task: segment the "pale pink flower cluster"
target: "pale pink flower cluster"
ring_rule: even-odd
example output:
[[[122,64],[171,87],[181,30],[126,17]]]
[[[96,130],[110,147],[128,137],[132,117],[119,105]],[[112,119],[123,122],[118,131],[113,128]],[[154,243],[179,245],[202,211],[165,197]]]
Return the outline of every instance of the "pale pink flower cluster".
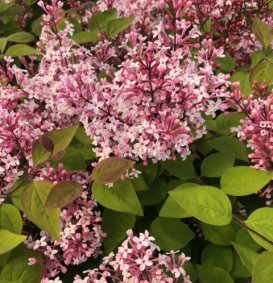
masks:
[[[62,180],[76,181],[82,185],[83,190],[79,197],[72,203],[65,207],[61,211],[61,224],[60,241],[53,240],[45,231],[41,231],[38,237],[34,234],[29,234],[26,243],[28,248],[42,252],[44,256],[44,282],[52,282],[47,280],[54,277],[60,272],[65,273],[68,265],[77,265],[84,262],[91,257],[96,258],[101,252],[102,239],[106,236],[101,230],[101,220],[100,212],[96,210],[97,203],[89,191],[88,180],[88,176],[87,172],[69,172],[63,169],[62,163],[58,165],[58,170],[54,170],[48,163],[47,167],[43,168],[36,178],[39,180],[46,180],[53,183],[57,183]],[[30,260],[30,265],[35,264]]]
[[[139,234],[139,236],[134,236],[132,230],[127,230],[127,238],[118,248],[116,254],[112,252],[108,256],[104,258],[102,264],[96,269],[84,271],[88,275],[83,279],[78,275],[76,276],[73,283],[106,283],[109,279],[114,283],[175,283],[180,282],[187,283],[191,283],[189,276],[188,277],[182,265],[191,258],[185,256],[184,253],[179,254],[172,251],[168,254],[161,254],[159,247],[153,243],[154,238],[149,235],[148,231]]]

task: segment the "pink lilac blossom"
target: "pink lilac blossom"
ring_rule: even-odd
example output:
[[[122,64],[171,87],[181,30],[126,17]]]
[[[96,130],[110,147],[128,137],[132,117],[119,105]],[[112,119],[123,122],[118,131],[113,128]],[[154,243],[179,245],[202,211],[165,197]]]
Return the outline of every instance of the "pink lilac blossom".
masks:
[[[37,174],[36,179],[49,181],[55,184],[62,180],[76,181],[82,185],[83,190],[80,196],[72,203],[65,207],[61,211],[61,224],[60,241],[53,240],[46,232],[42,231],[38,235],[29,234],[25,243],[28,248],[39,251],[43,253],[44,269],[44,274],[43,283],[50,282],[59,282],[57,281],[46,281],[54,277],[59,273],[65,273],[68,265],[77,265],[84,262],[91,257],[96,258],[101,252],[102,239],[106,236],[101,230],[101,220],[100,212],[95,210],[97,205],[95,200],[89,191],[88,178],[88,172],[69,172],[63,169],[62,163],[58,165],[58,170],[54,170],[48,163],[46,167]],[[31,265],[35,264],[31,258],[28,263]],[[25,219],[26,223],[29,220]]]
[[[118,250],[115,255],[113,252],[103,259],[103,261],[99,268],[85,271],[88,275],[82,279],[78,274],[72,283],[106,283],[110,278],[112,283],[174,283],[178,282],[189,283],[191,282],[183,267],[184,263],[191,258],[186,257],[184,253],[178,254],[178,252],[171,251],[170,253],[165,254],[161,254],[159,247],[153,244],[154,238],[149,235],[148,231],[139,234],[139,236],[134,236],[132,230],[127,230],[127,239],[118,248]]]

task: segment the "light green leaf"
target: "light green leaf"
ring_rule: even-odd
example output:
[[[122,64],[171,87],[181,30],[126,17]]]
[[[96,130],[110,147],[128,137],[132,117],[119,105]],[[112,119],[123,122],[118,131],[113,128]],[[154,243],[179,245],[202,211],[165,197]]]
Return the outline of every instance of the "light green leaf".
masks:
[[[198,274],[199,274],[199,279],[200,283],[234,283],[233,279],[232,278],[227,271],[218,267],[206,266],[196,266]]]
[[[155,243],[163,250],[167,251],[180,249],[184,247],[194,238],[194,234],[192,230],[186,225],[178,219],[169,218],[165,218],[157,217],[152,223],[150,229],[150,233],[155,239]]]
[[[108,22],[106,26],[106,33],[109,38],[110,38],[118,34],[130,26],[134,21],[135,17],[129,17],[125,18],[120,18],[114,19]]]
[[[243,196],[252,194],[257,192],[263,188],[273,177],[273,172],[258,170],[249,167],[243,166],[239,166],[228,169],[224,174],[221,179],[221,187],[224,192],[230,195],[237,196]]]
[[[273,64],[270,60],[266,59],[256,65],[253,68],[250,73],[249,80],[250,78],[250,84],[253,84],[254,81],[256,81],[260,84],[262,84],[264,80],[266,81],[268,85],[271,85],[273,81],[271,74],[273,71]]]
[[[236,244],[237,243],[232,243],[236,251],[240,257],[242,262],[247,268],[250,272],[252,272],[254,265],[259,255],[254,251],[242,245]]]
[[[52,131],[45,134],[43,135],[46,137],[50,138],[52,141],[54,145],[54,149],[52,154],[44,148],[39,140],[39,139],[35,141],[32,147],[32,157],[34,164],[38,165],[41,164],[47,160],[50,156],[55,154],[62,150],[65,150],[68,145],[69,145],[77,130],[78,126],[70,126],[70,127]]]
[[[162,217],[179,218],[179,219],[182,218],[191,217],[191,215],[185,210],[170,196],[169,196],[162,207],[159,213],[159,216]]]
[[[232,270],[233,264],[233,256],[232,251],[230,247],[219,246],[209,243],[204,249],[201,256],[201,261],[202,265],[207,266],[213,266],[221,268],[229,272]]]
[[[0,39],[0,49],[1,53],[3,53],[6,47],[7,43],[7,38],[5,37],[1,38]]]
[[[232,211],[231,204],[227,196],[220,190],[214,187],[208,186],[198,186],[186,188],[180,191],[170,191],[169,193],[177,203],[191,215],[195,217],[199,220],[205,223],[213,225],[220,226],[226,225],[230,223],[232,215]]]
[[[258,18],[255,18],[253,22],[253,25],[252,30],[257,39],[259,40],[262,45],[266,48],[269,46],[273,39],[273,30],[271,26],[262,21]]]
[[[16,234],[20,234],[22,230],[22,220],[21,215],[18,209],[14,206],[10,204],[5,204],[0,205],[0,229],[4,229],[14,233]]]
[[[252,283],[266,283],[273,282],[273,252],[265,252],[260,255],[255,263],[252,275]]]
[[[96,200],[102,205],[107,208],[117,211],[130,213],[136,215],[143,216],[143,212],[135,191],[132,185],[129,181],[125,179],[125,180],[115,182],[113,187],[109,188],[105,185],[94,182],[92,186],[92,192]]]
[[[90,18],[88,26],[92,33],[95,30],[99,30],[104,31],[106,28],[108,22],[116,18],[117,13],[116,9],[110,9],[105,11],[96,13]]]
[[[98,35],[101,32],[97,29],[96,29],[91,32],[87,31],[84,31],[73,34],[74,35],[70,38],[77,43],[81,44],[86,43],[93,42],[97,42],[99,40]]]
[[[245,222],[245,224],[256,232],[260,234],[272,242],[273,242],[273,208],[268,207],[264,207],[256,210],[252,213],[251,214]],[[255,241],[260,245],[266,249],[273,251],[273,244],[271,244],[264,240],[260,237],[250,231],[249,232],[250,234]]]
[[[3,254],[13,249],[21,243],[26,239],[26,236],[22,235],[15,234],[7,230],[0,230],[0,254]]]
[[[30,33],[26,32],[19,32],[12,34],[7,37],[7,40],[11,42],[20,43],[27,43],[31,42],[35,40],[34,36]]]
[[[258,50],[256,51],[251,54],[251,67],[255,66],[258,63],[264,59],[266,55],[260,50]]]
[[[60,210],[59,208],[48,210],[44,207],[47,198],[53,186],[53,184],[46,181],[30,181],[25,184],[21,196],[21,202],[23,211],[27,216],[29,220],[30,220],[41,229],[42,229],[49,233],[54,239],[59,240],[60,238]]]
[[[21,56],[25,56],[38,55],[38,54],[37,50],[27,45],[23,44],[15,44],[8,48],[5,54],[7,56],[16,57]]]
[[[226,153],[215,153],[206,157],[203,161],[201,165],[201,172],[202,176],[211,177],[219,177],[228,169],[232,167],[233,167],[235,160],[235,155],[231,153],[230,154]]]
[[[255,242],[249,233],[245,228],[242,228],[237,232],[236,237],[235,243],[248,248],[254,251],[257,251],[260,247],[260,245]]]
[[[249,78],[248,68],[247,66],[245,67],[239,68],[232,76],[230,80],[232,81],[230,82],[236,82],[236,81],[240,82],[240,90],[243,94],[248,95],[249,95],[252,89]]]
[[[50,209],[59,208],[63,207],[71,203],[77,198],[78,198],[82,190],[82,185],[76,182],[63,180],[63,181],[58,182],[57,184],[53,186],[48,195],[44,206],[45,206],[46,209]]]
[[[128,229],[132,229],[135,223],[135,216],[131,214],[118,212],[112,210],[106,209],[105,209],[103,213],[102,229],[107,235],[103,242],[105,253],[108,254],[114,250],[117,246],[119,244],[126,238],[126,232]]]

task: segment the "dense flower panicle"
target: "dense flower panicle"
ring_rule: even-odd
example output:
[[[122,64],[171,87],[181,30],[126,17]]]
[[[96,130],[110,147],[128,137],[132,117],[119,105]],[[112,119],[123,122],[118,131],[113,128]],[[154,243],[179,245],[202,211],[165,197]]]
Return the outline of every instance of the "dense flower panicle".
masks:
[[[159,247],[153,243],[154,238],[149,235],[148,231],[139,234],[139,236],[134,236],[132,230],[127,230],[127,239],[119,246],[116,255],[112,252],[108,256],[104,258],[102,263],[98,269],[90,270],[86,270],[87,276],[83,279],[78,275],[74,278],[74,283],[106,283],[111,278],[112,283],[174,283],[178,282],[189,283],[191,282],[183,267],[184,263],[190,259],[183,254],[178,254],[172,251],[168,254],[161,254]]]
[[[45,278],[53,278],[60,272],[65,273],[68,265],[77,265],[92,257],[96,258],[101,252],[102,239],[106,236],[101,230],[101,220],[100,212],[96,211],[96,202],[88,190],[88,176],[87,172],[69,172],[63,169],[62,163],[58,165],[58,170],[54,170],[49,164],[39,172],[36,179],[49,181],[54,184],[64,180],[75,181],[82,184],[83,191],[79,197],[72,203],[61,210],[61,224],[60,241],[53,240],[46,232],[41,231],[39,237],[29,234],[26,243],[28,248],[43,252],[44,258],[44,282],[48,282]]]

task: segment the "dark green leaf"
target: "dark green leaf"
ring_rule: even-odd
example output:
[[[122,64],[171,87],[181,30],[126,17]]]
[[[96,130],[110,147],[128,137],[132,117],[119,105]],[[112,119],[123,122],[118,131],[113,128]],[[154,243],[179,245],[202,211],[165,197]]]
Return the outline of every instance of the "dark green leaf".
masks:
[[[71,39],[77,43],[81,44],[86,43],[93,42],[97,42],[99,40],[98,35],[101,32],[97,29],[96,29],[91,32],[87,31],[85,31],[79,32],[74,34],[71,38]]]
[[[99,30],[104,31],[106,28],[108,22],[116,18],[117,11],[115,10],[117,9],[110,9],[105,11],[96,13],[90,18],[88,26],[92,33],[95,30]]]
[[[163,250],[167,251],[180,249],[184,247],[194,238],[194,234],[190,228],[178,219],[168,218],[164,218],[158,217],[152,222],[150,230],[150,234],[155,237],[155,243]]]
[[[240,82],[240,90],[243,94],[248,95],[249,95],[252,89],[249,78],[248,67],[241,67],[243,68],[239,68],[232,76],[230,80],[233,82],[237,82],[236,81]]]
[[[234,283],[233,279],[232,278],[227,271],[218,267],[206,266],[197,266],[197,271],[199,275],[199,277],[200,283]]]
[[[114,250],[118,244],[126,238],[126,231],[133,228],[135,221],[135,216],[131,214],[118,212],[112,210],[106,209],[105,209],[103,213],[102,229],[107,235],[103,242],[105,253],[108,254]]]
[[[113,36],[117,35],[121,32],[123,31],[131,25],[134,21],[135,17],[128,17],[126,18],[122,18],[114,19],[108,22],[106,26],[106,33],[109,38],[113,37]]]

